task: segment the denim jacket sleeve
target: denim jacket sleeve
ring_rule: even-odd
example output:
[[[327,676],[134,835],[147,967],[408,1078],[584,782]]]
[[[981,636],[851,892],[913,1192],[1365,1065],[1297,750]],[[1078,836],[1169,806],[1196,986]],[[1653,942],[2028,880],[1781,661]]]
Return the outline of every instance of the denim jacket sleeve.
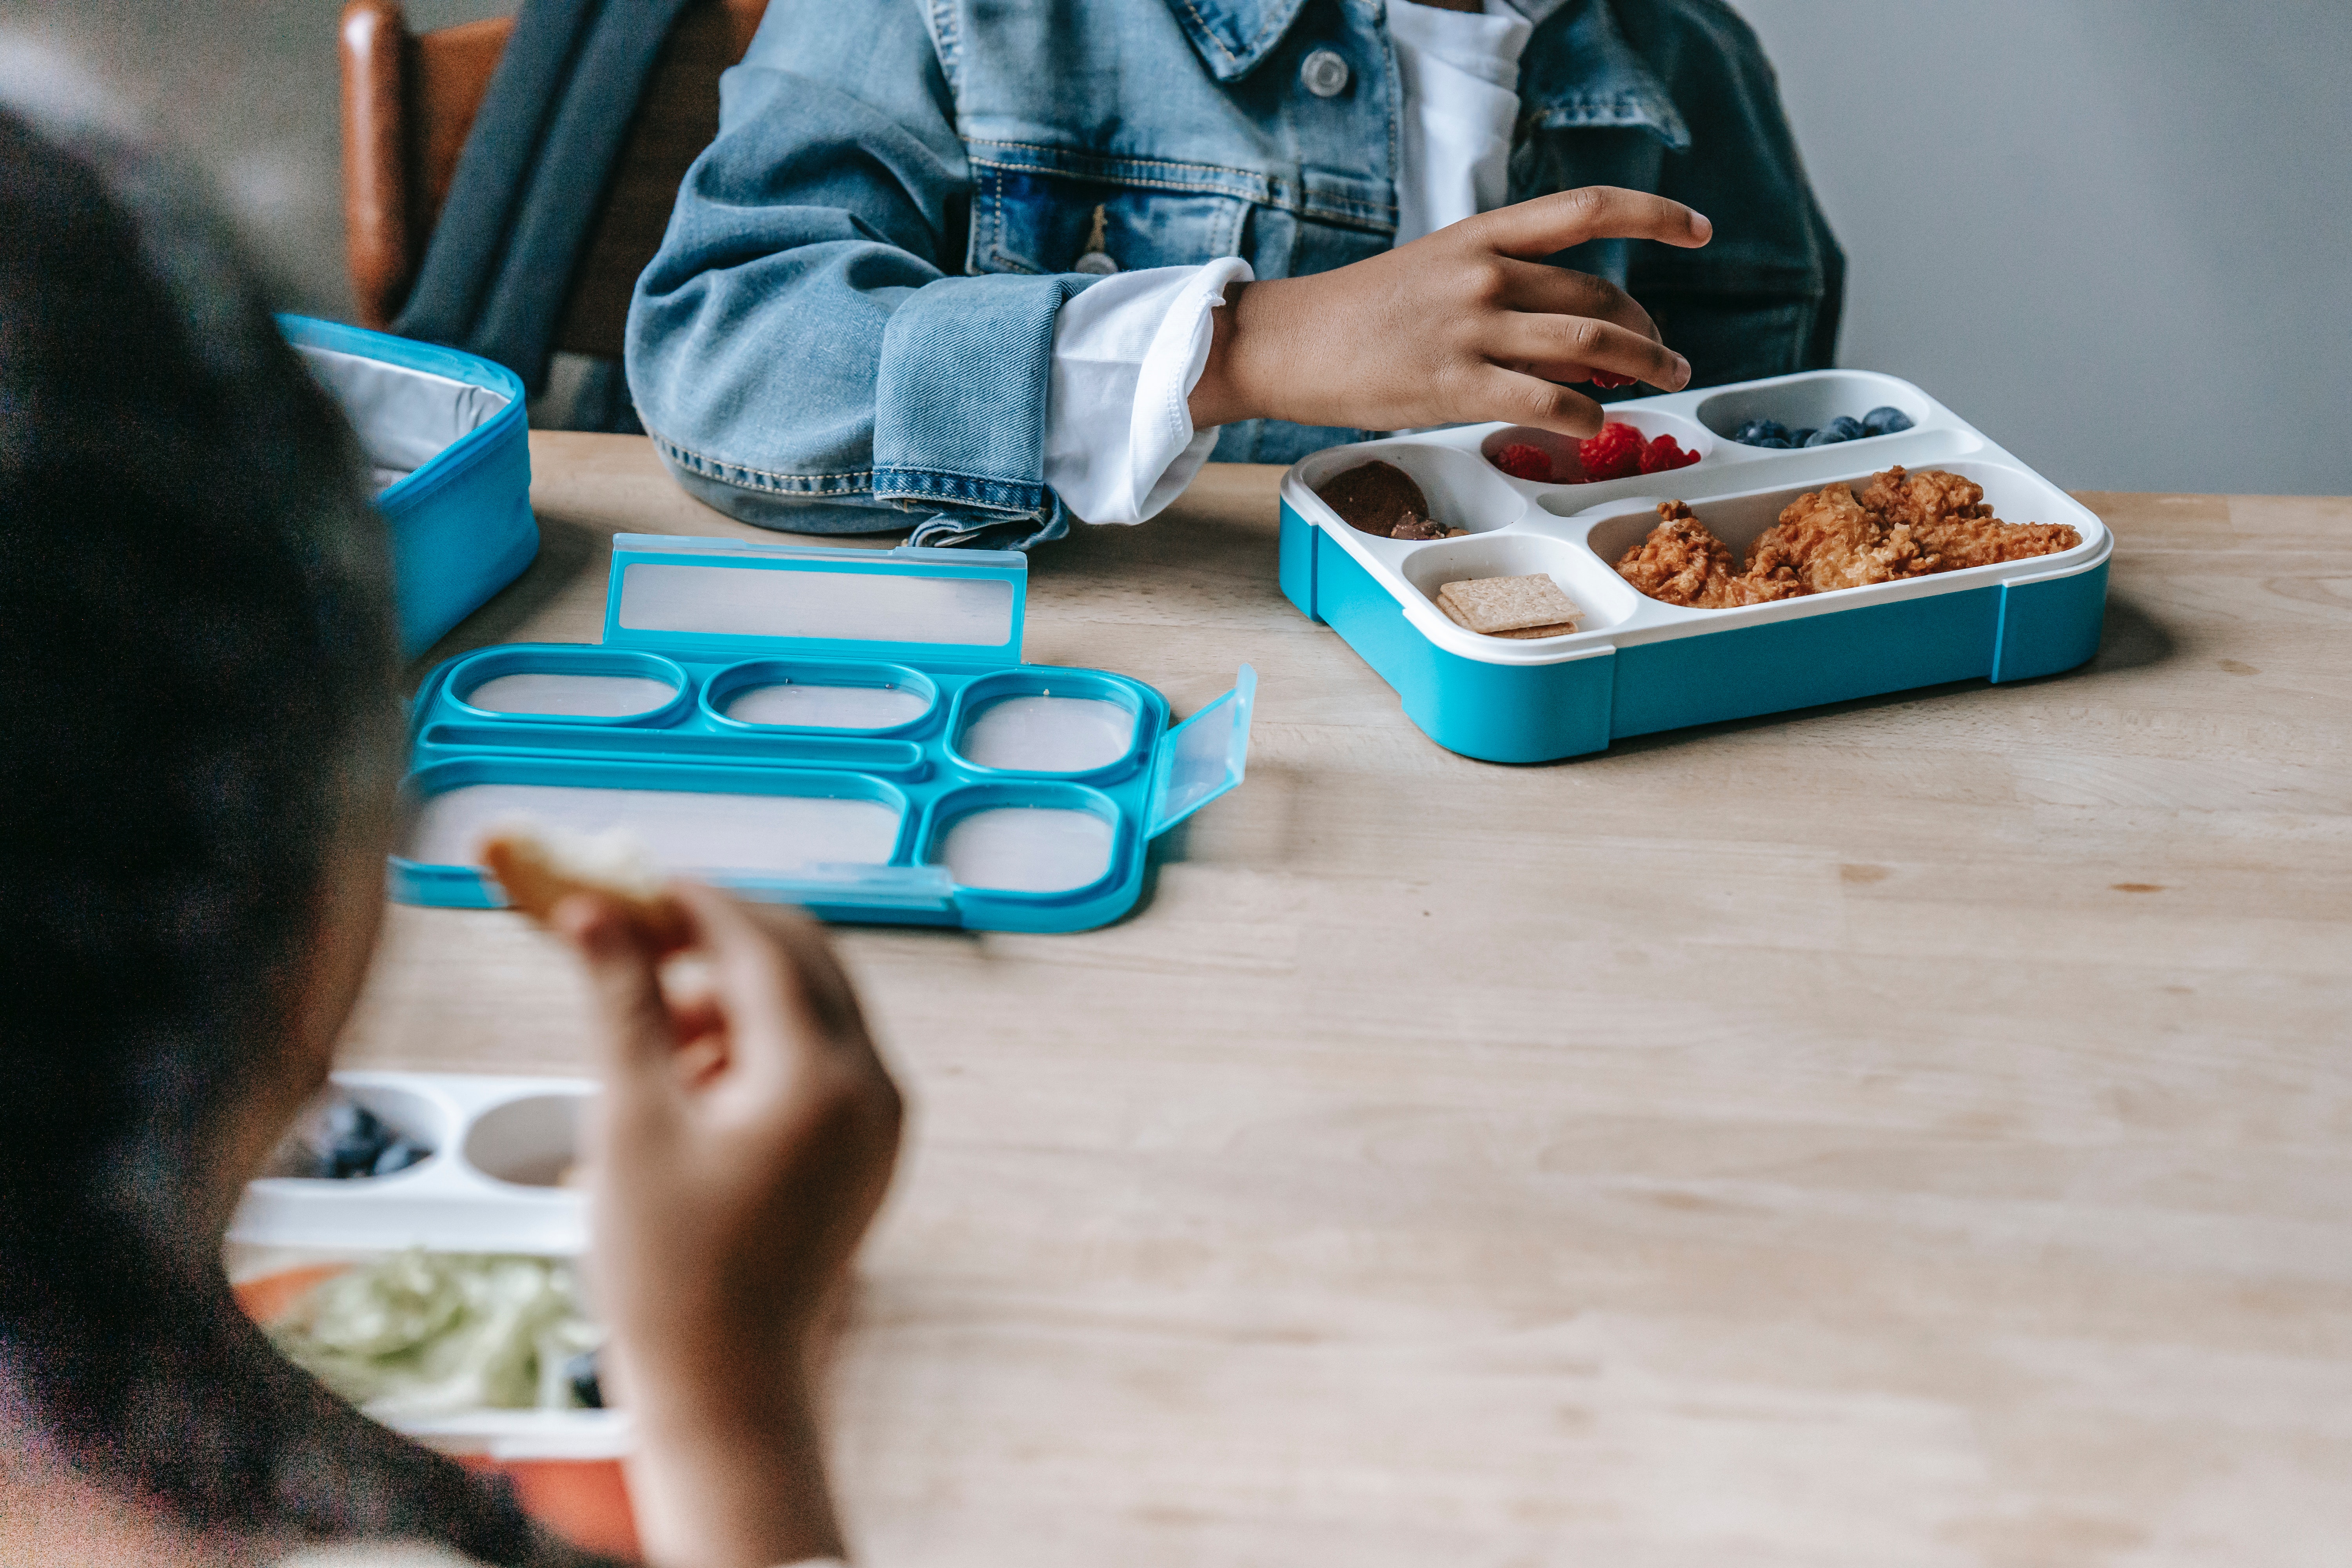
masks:
[[[1042,478],[1051,354],[1059,305],[1089,279],[1068,274],[961,276],[971,180],[940,58],[917,0],[846,6],[836,0],[773,0],[746,58],[721,79],[720,133],[689,169],[660,250],[637,284],[627,324],[627,374],[640,418],[688,490],[743,521],[803,531],[877,531],[915,524],[915,542],[1024,545],[1066,533],[1068,515]]]

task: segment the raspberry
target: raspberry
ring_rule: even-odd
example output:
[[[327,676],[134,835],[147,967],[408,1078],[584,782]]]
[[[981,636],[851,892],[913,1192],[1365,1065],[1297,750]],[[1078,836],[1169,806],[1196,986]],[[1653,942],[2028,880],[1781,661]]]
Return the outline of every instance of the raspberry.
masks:
[[[1589,377],[1590,384],[1603,389],[1616,389],[1634,384],[1636,378],[1596,370]]]
[[[1620,423],[1608,423],[1598,436],[1580,442],[1580,457],[1587,479],[1594,481],[1628,478],[1643,471],[1643,443],[1640,432],[1631,426]]]
[[[1672,470],[1698,461],[1698,453],[1682,449],[1670,435],[1663,435],[1642,447],[1639,470],[1645,475]]]
[[[1531,444],[1515,443],[1501,448],[1493,458],[1495,466],[1515,478],[1534,482],[1551,482],[1554,476],[1551,458],[1541,448]]]

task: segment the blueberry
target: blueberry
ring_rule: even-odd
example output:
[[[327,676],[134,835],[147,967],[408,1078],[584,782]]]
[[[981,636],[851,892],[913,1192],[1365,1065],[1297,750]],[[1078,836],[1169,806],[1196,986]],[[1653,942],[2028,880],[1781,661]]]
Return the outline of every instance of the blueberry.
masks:
[[[1783,449],[1791,449],[1791,443],[1784,438],[1764,438],[1749,443],[1760,448]]]
[[[404,1137],[396,1136],[382,1150],[367,1173],[374,1176],[385,1176],[405,1169],[427,1157],[431,1152]]]
[[[563,1375],[574,1400],[584,1409],[604,1409],[597,1352],[591,1350],[570,1356],[563,1364]]]
[[[337,1139],[371,1136],[380,1124],[372,1112],[355,1101],[338,1099],[328,1108],[324,1119],[326,1129],[331,1136]]]
[[[1746,422],[1738,427],[1734,438],[1742,444],[1761,445],[1773,440],[1787,440],[1789,433],[1786,426],[1774,420],[1757,418]]]
[[[1849,438],[1842,434],[1833,426],[1818,430],[1809,437],[1802,445],[1808,447],[1821,447],[1834,444],[1841,444]]]
[[[370,1110],[352,1101],[340,1100],[331,1107],[325,1118],[326,1145],[323,1152],[324,1174],[336,1180],[369,1174],[388,1144],[395,1137]]]
[[[1864,423],[1850,416],[1840,416],[1826,428],[1837,432],[1843,439],[1851,440],[1863,437],[1866,434]]]
[[[1900,409],[1891,405],[1883,405],[1870,411],[1864,416],[1862,424],[1872,436],[1897,433],[1913,427],[1915,422]]]
[[[1792,447],[1802,447],[1810,444],[1811,437],[1817,433],[1814,427],[1801,427],[1790,431],[1787,437]]]

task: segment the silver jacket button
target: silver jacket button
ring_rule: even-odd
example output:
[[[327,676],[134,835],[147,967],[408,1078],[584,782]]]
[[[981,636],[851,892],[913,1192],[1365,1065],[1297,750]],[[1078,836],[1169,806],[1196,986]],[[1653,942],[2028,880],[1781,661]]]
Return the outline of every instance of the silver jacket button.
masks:
[[[1326,47],[1311,51],[1305,58],[1300,68],[1300,79],[1309,92],[1320,98],[1335,98],[1348,87],[1351,70],[1345,59],[1337,52]]]

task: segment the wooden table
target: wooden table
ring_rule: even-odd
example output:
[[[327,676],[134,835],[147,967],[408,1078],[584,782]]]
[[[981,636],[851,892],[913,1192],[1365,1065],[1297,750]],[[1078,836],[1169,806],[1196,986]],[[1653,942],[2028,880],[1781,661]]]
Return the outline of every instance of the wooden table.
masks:
[[[1276,589],[1275,468],[1216,468],[1151,525],[1089,530],[1034,557],[1027,657],[1130,672],[1191,713],[1251,660],[1264,678],[1247,784],[1164,841],[1144,903],[1112,929],[1059,938],[848,929],[839,939],[917,1110],[837,1378],[837,1472],[865,1563],[904,1568],[1664,1568],[2343,1564],[2352,1550],[2352,500],[2086,495],[2118,536],[2105,646],[2084,669],[2015,689],[1973,683],[1637,741],[1551,767],[1486,766],[1437,749],[1338,636],[1298,616]],[[353,1064],[540,1071],[581,1068],[584,994],[559,952],[509,915],[399,909],[347,1048]],[[435,653],[520,638],[595,640],[612,531],[749,533],[681,496],[641,440],[537,436],[540,563]]]

